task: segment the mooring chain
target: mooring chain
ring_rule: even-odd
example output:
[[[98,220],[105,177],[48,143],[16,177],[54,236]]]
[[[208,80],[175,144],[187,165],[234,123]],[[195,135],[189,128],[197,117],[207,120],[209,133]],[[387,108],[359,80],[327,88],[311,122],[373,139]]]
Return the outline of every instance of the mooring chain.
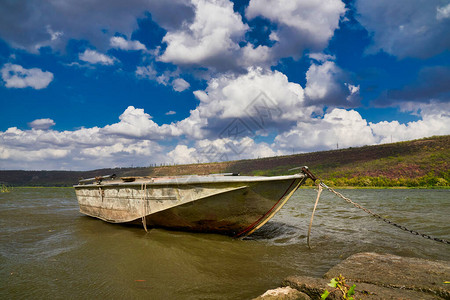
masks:
[[[375,217],[387,223],[403,230],[422,237],[428,239],[447,244],[450,244],[450,241],[444,239],[433,237],[429,235],[417,232],[418,231],[408,229],[404,226],[400,225],[385,218],[384,218],[378,214],[374,213],[368,209],[363,207],[357,203],[356,203],[350,199],[344,196],[340,193],[329,187],[324,183],[320,180],[320,185],[334,194],[343,199],[347,202],[358,208]]]

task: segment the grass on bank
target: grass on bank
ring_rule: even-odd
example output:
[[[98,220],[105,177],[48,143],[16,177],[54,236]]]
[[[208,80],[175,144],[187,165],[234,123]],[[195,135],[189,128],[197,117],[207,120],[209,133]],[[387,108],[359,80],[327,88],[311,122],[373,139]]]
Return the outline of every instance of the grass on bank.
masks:
[[[0,193],[8,193],[12,191],[12,187],[9,186],[4,184],[1,184],[0,187]]]

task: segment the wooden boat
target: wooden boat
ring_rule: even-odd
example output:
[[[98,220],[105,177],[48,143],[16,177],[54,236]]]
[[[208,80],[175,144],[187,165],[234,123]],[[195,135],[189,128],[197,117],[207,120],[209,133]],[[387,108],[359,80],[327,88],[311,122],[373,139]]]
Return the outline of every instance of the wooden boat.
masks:
[[[303,173],[292,175],[267,177],[263,176],[240,176],[236,174],[229,174],[197,175],[153,178],[149,177],[124,177],[116,179],[114,175],[81,180],[78,185],[74,186],[78,200],[81,213],[113,223],[126,223],[143,224],[145,229],[149,227],[158,227],[199,232],[213,232],[236,236],[247,236],[265,224],[282,207],[305,180],[309,177],[307,168],[303,168]]]

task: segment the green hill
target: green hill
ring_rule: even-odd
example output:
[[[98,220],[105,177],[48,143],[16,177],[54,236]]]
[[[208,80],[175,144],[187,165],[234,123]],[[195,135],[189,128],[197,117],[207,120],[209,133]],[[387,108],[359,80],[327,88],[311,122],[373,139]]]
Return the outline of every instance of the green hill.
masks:
[[[331,185],[338,186],[371,186],[375,187],[394,186],[423,187],[439,187],[450,186],[450,174],[449,170],[450,160],[450,135],[434,137],[411,141],[379,145],[291,155],[265,158],[213,163],[152,167],[104,169],[89,171],[18,171],[14,170],[0,171],[0,183],[16,186],[70,186],[76,183],[80,177],[87,178],[115,173],[119,176],[154,176],[235,172],[244,175],[272,175],[291,174],[296,172],[287,170],[295,167],[307,165],[314,174]]]

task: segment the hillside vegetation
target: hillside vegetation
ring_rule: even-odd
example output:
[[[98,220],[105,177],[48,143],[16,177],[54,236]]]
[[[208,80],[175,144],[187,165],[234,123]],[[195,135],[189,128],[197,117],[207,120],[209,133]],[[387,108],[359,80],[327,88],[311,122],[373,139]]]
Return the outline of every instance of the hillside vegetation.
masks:
[[[199,174],[234,172],[243,175],[272,175],[291,174],[297,171],[287,171],[295,167],[307,165],[314,174],[332,186],[357,186],[378,187],[395,186],[418,187],[443,187],[450,186],[450,174],[449,170],[450,158],[450,135],[434,137],[411,141],[380,145],[291,155],[257,159],[212,163],[153,167],[104,169],[89,171],[0,171],[0,183],[16,186],[70,186],[77,183],[78,179],[110,174],[116,174],[120,176],[153,176]]]

